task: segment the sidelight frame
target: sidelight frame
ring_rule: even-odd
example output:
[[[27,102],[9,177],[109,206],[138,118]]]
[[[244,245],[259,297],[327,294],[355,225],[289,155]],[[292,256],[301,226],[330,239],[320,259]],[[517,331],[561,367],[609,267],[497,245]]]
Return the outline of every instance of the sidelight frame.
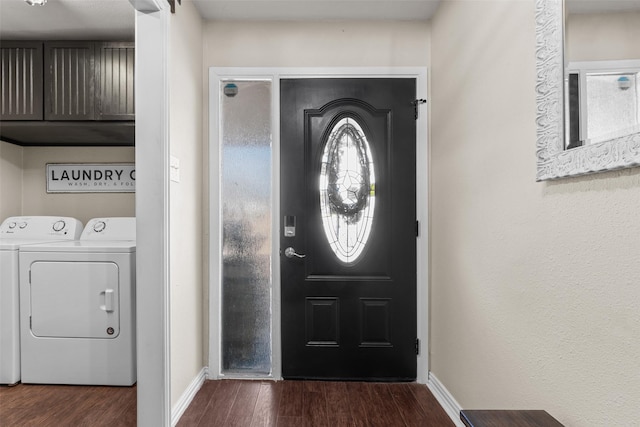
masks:
[[[330,67],[326,68],[270,67],[209,67],[209,159],[209,260],[209,318],[208,375],[209,379],[234,378],[250,378],[254,376],[222,374],[220,309],[222,284],[222,224],[220,192],[221,176],[220,162],[221,134],[219,99],[221,95],[220,82],[230,80],[246,81],[269,80],[272,84],[272,115],[271,119],[272,137],[272,237],[272,316],[271,320],[272,340],[272,371],[266,378],[282,379],[280,281],[280,241],[278,237],[281,233],[280,188],[280,79],[336,78],[416,78],[416,97],[426,97],[428,90],[428,71],[426,67]],[[416,219],[424,225],[416,240],[417,260],[429,260],[428,231],[429,183],[428,105],[424,105],[424,114],[419,114],[416,123]],[[417,262],[416,281],[417,309],[417,339],[424,343],[429,343],[429,262]],[[429,352],[426,347],[417,356],[417,382],[427,384],[429,371]]]

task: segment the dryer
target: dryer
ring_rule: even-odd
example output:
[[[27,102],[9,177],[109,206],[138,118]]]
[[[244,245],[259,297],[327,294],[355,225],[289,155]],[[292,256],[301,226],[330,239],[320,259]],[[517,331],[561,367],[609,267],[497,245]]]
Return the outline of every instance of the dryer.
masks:
[[[78,241],[26,246],[20,250],[20,298],[22,383],[130,386],[136,382],[135,319],[135,218],[95,218],[89,221]]]
[[[19,248],[25,245],[47,242],[78,239],[82,231],[82,224],[78,219],[67,217],[39,216],[14,216],[6,219],[0,226],[0,384],[16,384],[20,379],[19,278]]]

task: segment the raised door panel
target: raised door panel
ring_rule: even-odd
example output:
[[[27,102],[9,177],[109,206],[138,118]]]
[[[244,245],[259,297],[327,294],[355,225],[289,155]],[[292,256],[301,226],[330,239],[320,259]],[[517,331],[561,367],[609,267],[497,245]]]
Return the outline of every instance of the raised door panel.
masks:
[[[1,78],[0,97],[0,120],[41,120],[43,116],[43,108],[42,85],[43,78],[42,63],[42,42],[1,41],[0,50],[0,74]]]
[[[45,79],[45,120],[95,120],[94,106],[95,102],[94,42],[61,41],[59,42],[47,42],[44,47]]]
[[[34,336],[53,338],[96,338],[109,339],[116,338],[120,331],[119,270],[117,264],[110,262],[88,262],[36,261],[31,266],[30,306],[31,310],[31,331]]]
[[[135,54],[134,43],[126,42],[107,42],[96,44],[96,119],[105,120],[135,120],[134,99],[134,60]]]

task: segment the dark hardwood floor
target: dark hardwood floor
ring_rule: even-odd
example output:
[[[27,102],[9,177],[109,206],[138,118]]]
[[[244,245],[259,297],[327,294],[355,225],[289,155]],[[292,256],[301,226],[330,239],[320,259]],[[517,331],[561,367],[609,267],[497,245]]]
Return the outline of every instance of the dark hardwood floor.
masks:
[[[426,386],[413,383],[379,383],[300,381],[258,381],[225,380],[221,381],[206,381],[179,422],[177,427],[212,426],[236,426],[249,427],[276,426],[280,427],[325,426],[331,427],[354,426],[416,426],[449,427],[454,425]]]
[[[31,426],[47,427],[78,426],[94,427],[103,426],[136,426],[136,387],[67,386],[20,384],[12,387],[0,386],[0,427]]]
[[[413,383],[373,383],[351,382],[222,380],[218,381],[206,381],[178,423],[178,427],[211,426],[238,426],[243,427],[282,426],[286,427],[321,426],[335,427],[350,426],[414,426],[449,427],[454,425],[432,395],[426,386]],[[136,387],[114,387],[31,385],[21,385],[13,387],[0,387],[0,427],[25,426],[87,426],[136,426]]]

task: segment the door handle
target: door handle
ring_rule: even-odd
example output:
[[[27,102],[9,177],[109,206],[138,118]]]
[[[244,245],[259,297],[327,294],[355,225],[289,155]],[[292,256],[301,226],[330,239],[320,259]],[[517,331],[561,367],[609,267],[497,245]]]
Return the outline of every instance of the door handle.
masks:
[[[112,289],[107,289],[100,294],[104,294],[104,301],[105,303],[100,308],[106,312],[113,312],[114,310],[114,290]]]
[[[298,254],[293,247],[287,247],[285,250],[285,256],[288,258],[293,258],[295,257],[300,258],[304,258],[307,256],[303,254]]]

